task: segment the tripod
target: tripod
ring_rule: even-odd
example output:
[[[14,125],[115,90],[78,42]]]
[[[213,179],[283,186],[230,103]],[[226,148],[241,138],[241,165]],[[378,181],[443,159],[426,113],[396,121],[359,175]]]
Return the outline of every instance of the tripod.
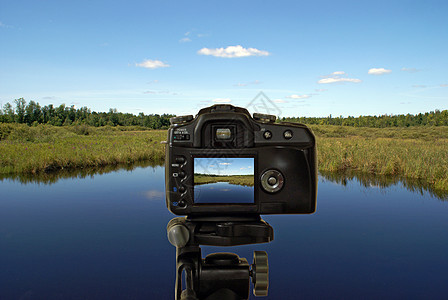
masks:
[[[249,295],[250,277],[254,286],[253,292],[255,296],[266,296],[268,291],[268,266],[267,253],[263,251],[254,251],[254,259],[251,266],[246,259],[232,253],[214,253],[202,258],[200,245],[219,246],[232,246],[263,243],[270,243],[273,239],[273,228],[257,215],[248,217],[206,218],[176,217],[167,224],[167,233],[170,243],[176,247],[176,271],[175,300],[215,300],[222,299],[239,300],[248,299]],[[182,275],[184,275],[185,285],[183,289]]]

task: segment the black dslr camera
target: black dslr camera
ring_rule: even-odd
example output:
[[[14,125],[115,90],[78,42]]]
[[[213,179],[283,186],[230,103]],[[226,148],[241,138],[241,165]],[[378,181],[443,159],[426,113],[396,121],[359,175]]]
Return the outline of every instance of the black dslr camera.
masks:
[[[215,105],[200,110],[195,119],[191,115],[172,118],[166,148],[166,203],[169,210],[174,214],[197,218],[206,217],[245,216],[265,214],[297,214],[314,213],[316,205],[317,185],[317,169],[315,137],[306,125],[291,123],[275,123],[276,116],[254,113],[252,118],[246,109],[229,105]]]
[[[267,252],[255,250],[253,264],[233,253],[214,253],[202,258],[200,245],[229,246],[268,243],[274,239],[273,227],[260,218],[260,214],[290,214],[313,213],[316,207],[317,179],[316,148],[314,135],[305,125],[290,123],[275,123],[275,116],[255,113],[252,118],[246,109],[229,105],[216,105],[200,110],[195,119],[191,115],[172,118],[166,148],[166,201],[168,209],[175,214],[187,216],[173,218],[167,225],[168,240],[176,247],[176,277],[175,300],[205,300],[220,299],[243,300],[249,297],[250,277],[254,287],[253,292],[255,296],[267,296],[269,281]]]

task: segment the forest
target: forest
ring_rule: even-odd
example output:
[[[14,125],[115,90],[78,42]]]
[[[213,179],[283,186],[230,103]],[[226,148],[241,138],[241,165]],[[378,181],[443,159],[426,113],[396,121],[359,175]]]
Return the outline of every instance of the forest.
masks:
[[[331,115],[327,117],[295,117],[281,118],[281,121],[286,122],[294,122],[306,124],[325,125],[351,126],[356,127],[370,127],[375,128],[398,127],[423,126],[448,126],[448,110],[434,110],[436,111],[427,112],[423,114],[421,113],[414,115],[411,114],[371,116],[363,116],[355,117],[351,116],[345,117],[340,116],[335,118]]]
[[[47,124],[55,126],[76,125],[87,125],[96,127],[109,126],[140,126],[152,129],[167,129],[169,125],[169,119],[174,115],[166,114],[161,115],[155,114],[145,115],[143,112],[136,115],[129,113],[123,113],[119,112],[115,109],[110,109],[109,112],[95,112],[86,107],[76,108],[73,105],[69,107],[63,104],[56,107],[51,104],[43,106],[34,101],[27,102],[24,98],[14,99],[14,105],[7,103],[0,109],[0,123],[17,123],[30,125]]]
[[[13,105],[7,102],[0,110],[0,123],[18,123],[30,125],[45,124],[56,126],[83,124],[96,127],[109,126],[140,126],[151,129],[167,129],[169,126],[169,118],[175,115],[169,114],[153,114],[145,115],[143,112],[136,115],[129,113],[122,113],[112,108],[107,112],[96,112],[86,107],[77,108],[63,104],[55,107],[51,104],[43,106],[33,100],[28,102],[23,98],[15,99]],[[448,110],[437,110],[429,112],[416,114],[396,115],[366,116],[353,117],[355,116],[342,117],[344,116],[334,117],[331,115],[327,117],[287,117],[279,118],[278,121],[287,122],[296,122],[305,124],[346,126],[379,128],[396,127],[427,126],[448,126]]]

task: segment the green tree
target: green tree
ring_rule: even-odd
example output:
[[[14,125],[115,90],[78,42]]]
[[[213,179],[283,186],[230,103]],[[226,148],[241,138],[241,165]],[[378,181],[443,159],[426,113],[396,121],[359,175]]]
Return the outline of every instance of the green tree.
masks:
[[[24,123],[25,119],[25,116],[26,102],[24,98],[18,98],[20,99],[15,99],[14,101],[16,105],[16,110],[15,108],[16,116],[16,120],[14,120],[18,123]]]

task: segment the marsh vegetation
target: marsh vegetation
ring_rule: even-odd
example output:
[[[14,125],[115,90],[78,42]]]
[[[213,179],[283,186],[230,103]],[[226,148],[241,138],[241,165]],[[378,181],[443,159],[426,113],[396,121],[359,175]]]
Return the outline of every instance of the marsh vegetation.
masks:
[[[32,127],[21,124],[0,124],[0,174],[35,173],[49,172],[59,170],[93,167],[99,167],[107,165],[128,164],[146,160],[162,163],[164,159],[164,147],[160,142],[166,139],[166,130],[141,130],[137,127],[111,127],[107,126],[96,128],[83,125],[58,127],[49,125],[40,125]]]
[[[166,139],[166,130],[150,130],[137,126],[115,126],[93,127],[85,125],[57,126],[47,125],[28,126],[24,124],[0,123],[0,172],[3,176],[14,174],[41,174],[59,170],[75,169],[122,164],[132,164],[136,162],[147,161],[159,164],[164,162],[164,145],[160,143]],[[388,176],[421,183],[429,188],[435,193],[448,193],[448,126],[426,126],[373,128],[327,125],[310,125],[317,138],[319,172],[331,172]],[[253,185],[253,175],[251,181],[247,178],[235,178],[232,182]],[[219,178],[199,179],[205,183]],[[230,178],[220,178],[226,181]]]
[[[208,184],[213,183],[224,182],[228,182],[229,184],[245,186],[254,186],[254,175],[221,175],[201,174],[195,173],[194,176],[194,184],[197,185]]]

